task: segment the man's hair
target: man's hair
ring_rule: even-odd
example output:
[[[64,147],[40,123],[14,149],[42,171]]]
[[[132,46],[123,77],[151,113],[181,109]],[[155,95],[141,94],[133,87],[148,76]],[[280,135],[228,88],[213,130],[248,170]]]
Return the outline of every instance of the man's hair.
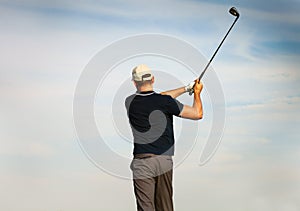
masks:
[[[152,82],[152,80],[146,80],[144,81],[135,81],[136,85],[139,87],[143,86],[144,85],[150,85]]]

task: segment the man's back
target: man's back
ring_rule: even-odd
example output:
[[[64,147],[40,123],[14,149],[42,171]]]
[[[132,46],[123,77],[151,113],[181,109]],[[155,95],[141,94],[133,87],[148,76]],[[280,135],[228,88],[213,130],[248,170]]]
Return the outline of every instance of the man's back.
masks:
[[[167,95],[162,95],[151,91],[134,94],[128,97],[125,102],[126,107],[129,120],[132,130],[134,138],[134,150],[133,154],[150,153],[159,155],[163,154],[168,155],[174,155],[174,146],[173,123],[173,115],[178,116],[182,110],[183,106],[180,102]]]

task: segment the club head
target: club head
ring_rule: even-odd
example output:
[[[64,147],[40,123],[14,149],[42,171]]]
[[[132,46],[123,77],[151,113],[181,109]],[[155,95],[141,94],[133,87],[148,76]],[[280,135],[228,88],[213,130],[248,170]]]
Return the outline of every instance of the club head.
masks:
[[[235,7],[231,7],[233,8],[230,8],[229,13],[233,15],[234,16],[239,17],[240,15],[236,8]]]

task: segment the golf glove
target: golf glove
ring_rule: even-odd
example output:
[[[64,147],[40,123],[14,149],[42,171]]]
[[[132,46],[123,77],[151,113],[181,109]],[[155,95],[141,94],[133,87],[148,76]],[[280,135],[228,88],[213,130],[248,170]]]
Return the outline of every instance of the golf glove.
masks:
[[[194,80],[193,82],[192,82],[185,86],[185,91],[188,92],[189,92],[190,96],[192,94],[194,90],[193,89],[195,82]]]

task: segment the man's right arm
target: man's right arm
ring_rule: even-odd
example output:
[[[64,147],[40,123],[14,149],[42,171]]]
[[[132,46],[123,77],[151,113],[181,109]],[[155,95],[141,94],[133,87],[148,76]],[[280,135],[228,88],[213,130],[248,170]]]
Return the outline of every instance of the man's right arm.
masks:
[[[193,106],[184,105],[184,106],[180,114],[181,117],[183,118],[197,120],[202,119],[203,116],[202,103],[200,95],[201,91],[202,91],[203,85],[201,82],[199,84],[197,78],[194,88],[194,99]]]

